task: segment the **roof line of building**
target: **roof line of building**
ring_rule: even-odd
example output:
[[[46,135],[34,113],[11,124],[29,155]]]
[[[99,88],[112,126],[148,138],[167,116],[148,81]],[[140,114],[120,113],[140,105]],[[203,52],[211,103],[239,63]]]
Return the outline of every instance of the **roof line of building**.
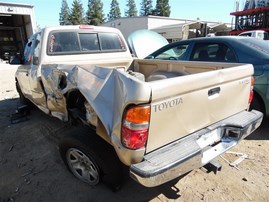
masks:
[[[231,23],[223,22],[210,21],[202,20],[196,20],[198,19],[194,20],[187,19],[173,18],[169,17],[161,16],[147,15],[149,16],[142,16],[126,17],[122,17],[118,18],[105,22],[106,23],[112,22],[116,20],[126,19],[141,18],[151,18],[166,19],[179,21],[178,20],[189,22],[195,22],[200,21],[198,22],[214,23],[229,24]]]
[[[29,7],[33,8],[34,6],[35,5],[29,4],[16,3],[6,2],[0,2],[0,5],[13,6]]]

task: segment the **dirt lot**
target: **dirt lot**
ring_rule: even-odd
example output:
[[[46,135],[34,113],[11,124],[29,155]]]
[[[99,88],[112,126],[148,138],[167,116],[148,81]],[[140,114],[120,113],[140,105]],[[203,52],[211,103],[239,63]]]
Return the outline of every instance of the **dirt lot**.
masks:
[[[0,202],[15,201],[102,201],[219,201],[269,201],[269,119],[266,119],[261,128],[251,135],[248,139],[241,142],[233,151],[247,154],[249,158],[240,163],[237,169],[230,166],[226,161],[221,158],[218,159],[223,166],[221,171],[216,175],[213,173],[206,173],[200,169],[194,170],[186,176],[181,179],[177,179],[164,185],[154,188],[144,188],[129,178],[127,174],[124,186],[117,192],[113,192],[103,184],[93,188],[79,181],[68,172],[63,163],[58,152],[58,142],[61,136],[68,128],[58,120],[50,117],[38,110],[32,110],[27,120],[15,124],[11,124],[10,119],[11,115],[19,105],[18,95],[15,89],[14,74],[16,67],[0,64],[0,159]],[[226,154],[222,156],[231,162],[239,158],[232,154]]]

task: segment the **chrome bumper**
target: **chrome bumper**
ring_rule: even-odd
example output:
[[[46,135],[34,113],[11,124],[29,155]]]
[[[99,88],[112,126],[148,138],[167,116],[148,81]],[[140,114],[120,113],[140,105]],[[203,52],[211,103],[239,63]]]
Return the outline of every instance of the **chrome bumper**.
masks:
[[[130,176],[139,183],[147,187],[154,187],[176,178],[194,169],[199,168],[210,162],[215,158],[233,147],[242,139],[246,137],[259,127],[262,121],[263,113],[254,110],[250,112],[244,111],[230,117],[194,133],[188,136],[150,153],[144,156],[144,161],[130,166]]]

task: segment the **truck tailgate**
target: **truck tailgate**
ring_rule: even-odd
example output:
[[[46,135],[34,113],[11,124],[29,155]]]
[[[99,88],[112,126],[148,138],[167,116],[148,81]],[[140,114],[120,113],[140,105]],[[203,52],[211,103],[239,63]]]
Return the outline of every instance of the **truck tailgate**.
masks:
[[[251,85],[251,76],[253,73],[253,69],[252,65],[239,65],[236,67],[229,68],[189,75],[150,82],[149,83],[152,89],[151,115],[148,140],[146,148],[147,153],[174,141],[214,123],[242,111],[247,109],[249,104],[248,105]]]

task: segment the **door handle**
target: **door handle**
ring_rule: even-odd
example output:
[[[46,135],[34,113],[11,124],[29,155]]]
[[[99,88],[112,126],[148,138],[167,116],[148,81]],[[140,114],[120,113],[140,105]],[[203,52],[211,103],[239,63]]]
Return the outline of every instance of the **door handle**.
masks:
[[[211,89],[208,91],[208,95],[209,97],[215,95],[215,94],[219,94],[221,90],[220,87],[216,87],[216,88]]]

